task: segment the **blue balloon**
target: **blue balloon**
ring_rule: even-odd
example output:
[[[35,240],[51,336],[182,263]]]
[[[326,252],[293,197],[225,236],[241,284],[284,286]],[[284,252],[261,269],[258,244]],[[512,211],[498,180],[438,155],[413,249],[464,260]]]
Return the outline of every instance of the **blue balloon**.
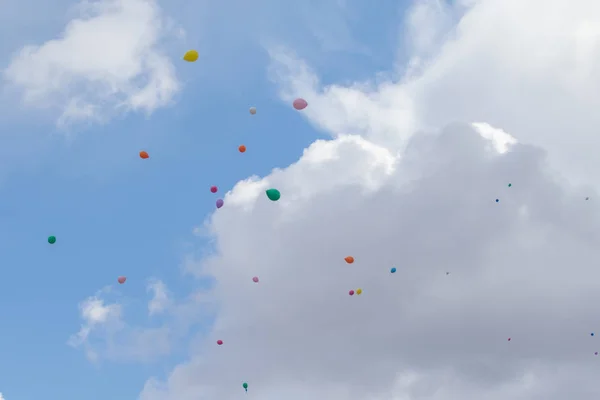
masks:
[[[394,273],[398,270],[394,267],[392,268],[391,269],[391,273]]]
[[[496,199],[495,202],[498,203],[499,201],[499,199]]]

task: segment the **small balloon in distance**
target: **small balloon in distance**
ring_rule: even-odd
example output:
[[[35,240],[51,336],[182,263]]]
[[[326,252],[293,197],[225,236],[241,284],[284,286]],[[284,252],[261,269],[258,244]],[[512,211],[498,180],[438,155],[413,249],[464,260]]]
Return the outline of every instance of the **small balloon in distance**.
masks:
[[[124,276],[119,276],[118,278],[118,282],[119,284],[123,284],[125,283],[127,278]]]
[[[139,154],[140,158],[144,159],[148,159],[149,158],[149,154],[145,151],[140,151]]]
[[[216,206],[219,210],[222,206],[223,208],[224,203],[223,199],[218,199],[216,202]]]
[[[343,259],[347,262],[345,263],[351,264],[355,262],[354,257],[350,256],[348,256]]]
[[[221,340],[217,340],[217,344],[220,345],[224,344],[223,343],[223,341]]]
[[[49,236],[48,239],[48,243],[50,244],[54,244],[56,241],[56,237],[54,236]]]
[[[394,267],[392,268],[391,268],[390,272],[393,273],[394,273],[398,270]]]
[[[278,201],[281,197],[281,193],[276,189],[272,188],[265,191],[266,194],[270,201]]]
[[[255,277],[252,278],[252,280],[254,283],[258,283],[259,282],[259,278],[255,276]]]
[[[198,52],[195,50],[189,50],[184,54],[183,59],[188,62],[194,62],[198,60],[199,56]]]
[[[355,290],[351,290],[347,293],[351,296],[353,296],[355,292],[353,291]]]
[[[359,295],[362,293],[362,288],[361,290],[360,288],[356,290],[356,294]]]
[[[246,152],[246,147],[245,145],[241,145],[238,147],[238,151],[241,153],[242,153]]]
[[[255,107],[250,107],[249,111],[251,115],[255,115],[257,111]]]
[[[296,98],[293,103],[293,107],[297,110],[302,110],[306,108],[308,104],[303,98]]]

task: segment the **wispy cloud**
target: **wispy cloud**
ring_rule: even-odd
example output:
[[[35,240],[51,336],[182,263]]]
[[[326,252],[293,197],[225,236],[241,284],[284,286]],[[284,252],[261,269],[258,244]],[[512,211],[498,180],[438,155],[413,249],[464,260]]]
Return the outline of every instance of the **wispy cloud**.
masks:
[[[171,300],[168,293],[166,285],[162,281],[154,279],[151,279],[147,287],[147,291],[152,293],[152,297],[148,304],[149,315],[155,315],[163,313],[171,304]]]

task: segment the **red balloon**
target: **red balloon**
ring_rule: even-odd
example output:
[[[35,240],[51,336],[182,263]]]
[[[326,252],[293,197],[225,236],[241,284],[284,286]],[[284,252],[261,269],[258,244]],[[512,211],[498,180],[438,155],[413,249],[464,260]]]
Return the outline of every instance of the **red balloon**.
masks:
[[[223,343],[223,341],[221,340],[217,340],[217,344],[220,345],[224,344]]]
[[[218,189],[217,186],[211,186],[210,190],[212,193],[216,193]]]
[[[307,107],[308,104],[305,99],[300,98],[296,98],[293,103],[293,107],[297,110],[302,110]]]
[[[119,276],[118,278],[118,282],[121,284],[125,283],[125,282],[127,278],[124,276]]]
[[[350,296],[354,295],[355,291],[354,293],[354,290],[350,290],[349,293]]]

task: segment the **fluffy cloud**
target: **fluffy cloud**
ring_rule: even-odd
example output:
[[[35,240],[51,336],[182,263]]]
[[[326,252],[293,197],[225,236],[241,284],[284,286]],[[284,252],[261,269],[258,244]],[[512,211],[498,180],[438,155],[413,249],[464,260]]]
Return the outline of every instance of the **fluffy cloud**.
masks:
[[[169,25],[154,0],[102,0],[93,2],[82,2],[79,7],[81,18],[71,20],[60,37],[38,46],[26,46],[15,56],[4,72],[5,79],[22,91],[24,101],[27,105],[48,108],[58,108],[60,113],[58,123],[62,125],[79,121],[102,121],[120,112],[142,110],[149,113],[169,103],[180,87],[172,63],[160,50],[160,42],[169,30]]]
[[[265,399],[346,398],[398,399],[504,398],[541,399],[564,398],[567,385],[571,398],[580,398],[594,388],[590,371],[596,350],[588,332],[594,331],[594,305],[600,298],[593,283],[600,275],[589,261],[600,256],[597,246],[600,209],[575,188],[558,182],[547,170],[544,153],[535,147],[514,143],[506,153],[499,153],[484,135],[468,125],[453,125],[438,135],[415,135],[400,158],[393,158],[389,152],[355,135],[313,144],[298,163],[261,180],[242,181],[226,198],[227,207],[213,217],[212,226],[218,238],[218,254],[205,262],[201,273],[209,273],[219,281],[215,294],[222,312],[201,356],[174,371],[166,386],[150,380],[142,396],[143,400],[234,398],[246,379],[255,395]],[[278,203],[269,202],[263,194],[266,187],[278,187],[284,195]],[[348,290],[362,287],[362,296],[348,297]],[[352,254],[357,262],[348,266],[342,259]],[[222,348],[212,345],[217,337],[226,342]],[[250,281],[254,273],[262,279],[257,286]],[[399,269],[394,276],[388,272],[393,265]]]
[[[460,8],[434,8],[436,2],[420,2],[408,26],[418,39],[410,65],[401,81],[323,87],[311,69],[288,52],[273,51],[273,73],[285,102],[300,94],[310,102],[304,114],[311,123],[332,135],[334,140],[315,142],[297,163],[261,179],[253,178],[239,183],[226,198],[227,206],[213,216],[209,226],[216,239],[216,254],[200,263],[187,262],[187,270],[214,276],[218,283],[212,296],[219,304],[219,317],[201,352],[192,354],[188,363],[176,367],[165,381],[149,379],[141,395],[142,400],[236,399],[246,380],[252,394],[265,400],[310,398],[390,400],[511,399],[534,400],[587,399],[599,396],[594,369],[600,347],[588,333],[598,329],[595,306],[600,299],[596,286],[600,213],[595,190],[578,186],[579,181],[597,182],[590,172],[598,168],[595,152],[600,71],[597,66],[598,38],[591,22],[600,19],[600,5],[591,0],[561,1],[480,0],[460,3]],[[263,194],[267,187],[278,187],[284,196],[278,203],[269,202]],[[431,20],[444,21],[440,33],[418,25]],[[364,294],[348,297],[348,290],[362,287]],[[347,254],[357,259],[351,266],[342,261]],[[253,274],[262,278],[258,286],[250,282]],[[225,346],[213,346],[216,338],[224,339]]]

